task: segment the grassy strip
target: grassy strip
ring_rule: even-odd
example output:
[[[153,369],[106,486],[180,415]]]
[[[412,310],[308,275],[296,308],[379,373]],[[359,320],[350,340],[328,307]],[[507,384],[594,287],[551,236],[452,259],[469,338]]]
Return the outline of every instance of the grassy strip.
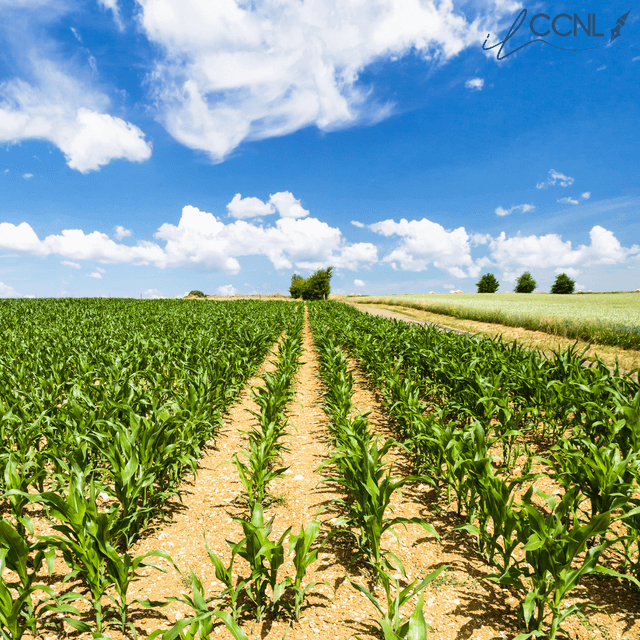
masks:
[[[591,343],[620,347],[624,349],[640,350],[640,327],[633,327],[605,323],[579,322],[567,319],[551,317],[538,318],[531,316],[512,315],[502,311],[466,308],[458,306],[439,304],[435,303],[425,304],[407,301],[398,301],[391,299],[377,299],[373,300],[358,300],[356,304],[381,304],[409,308],[453,317],[514,327],[520,327],[534,331],[538,331],[571,339],[579,339]]]

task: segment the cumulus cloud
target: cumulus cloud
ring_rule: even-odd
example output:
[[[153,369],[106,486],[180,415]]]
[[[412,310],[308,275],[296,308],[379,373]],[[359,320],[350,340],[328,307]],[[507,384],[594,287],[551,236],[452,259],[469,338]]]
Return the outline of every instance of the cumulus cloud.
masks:
[[[280,192],[270,195],[269,203],[273,205],[282,218],[302,218],[309,215],[309,211],[303,208],[300,201],[294,197],[292,193],[286,191],[284,192]]]
[[[115,159],[124,159],[137,162],[147,160],[151,155],[151,145],[144,138],[144,134],[138,127],[117,117],[108,114],[109,100],[105,95],[93,91],[63,71],[59,66],[48,60],[34,57],[30,62],[33,78],[31,82],[14,78],[0,83],[0,142],[14,144],[31,139],[47,140],[57,146],[64,154],[69,167],[84,173],[98,169]]]
[[[22,177],[25,179],[29,179],[33,177],[33,174],[29,173],[24,173]]]
[[[472,90],[476,90],[481,91],[484,85],[484,79],[480,78],[473,78],[465,81],[465,87]]]
[[[590,231],[590,245],[581,245],[574,249],[570,241],[565,241],[557,234],[506,237],[504,232],[490,242],[491,261],[505,271],[511,271],[517,268],[560,268],[564,270],[569,267],[587,266],[594,264],[619,264],[640,253],[640,246],[634,245],[628,248],[623,247],[612,232],[596,224]]]
[[[574,278],[578,276],[581,272],[580,270],[572,267],[565,267],[563,268],[556,268],[553,272],[557,274],[564,273],[570,277]]]
[[[88,275],[86,276],[91,277],[97,279],[102,279],[102,273],[96,271],[85,275]]]
[[[354,285],[358,287],[362,287],[366,286],[364,281],[363,281],[360,279],[355,279],[354,281]]]
[[[589,192],[585,192],[581,194],[581,197],[586,200],[587,200],[591,197],[591,193]]]
[[[227,204],[227,210],[230,216],[237,219],[247,219],[269,215],[275,213],[275,207],[270,203],[266,203],[255,197],[250,197],[242,198],[241,194],[237,193],[229,204]]]
[[[132,235],[132,231],[127,229],[120,225],[117,225],[114,229],[115,232],[114,235],[117,240],[121,240],[126,237],[128,237]]]
[[[556,185],[564,187],[571,186],[574,182],[574,178],[565,175],[552,169],[549,172],[549,180],[540,182],[536,184],[536,189],[542,189],[546,188],[550,186],[556,186]]]
[[[77,269],[81,269],[81,265],[75,262],[64,260],[65,261],[61,261],[61,264],[65,266]]]
[[[363,228],[366,226],[361,222],[352,220],[350,224],[358,228]]]
[[[227,284],[229,285],[224,285],[217,288],[216,291],[218,295],[229,296],[234,295],[237,293],[237,289],[231,284]]]
[[[149,40],[163,53],[149,79],[159,106],[159,118],[171,135],[188,147],[206,152],[215,163],[224,160],[243,140],[256,140],[286,134],[312,125],[325,130],[379,120],[393,112],[393,105],[378,102],[372,90],[359,84],[359,75],[371,63],[416,54],[431,64],[445,62],[470,46],[479,44],[494,27],[518,5],[512,1],[494,0],[478,6],[473,20],[469,20],[451,1],[421,0],[379,0],[367,4],[357,0],[300,2],[296,0],[268,0],[256,4],[234,0],[206,3],[195,0],[139,0],[141,26]]]
[[[563,198],[557,199],[557,202],[560,203],[570,204],[577,205],[580,203],[577,199],[570,197],[565,197]]]
[[[0,281],[0,298],[20,297],[20,295],[14,288],[9,285],[7,285]]]
[[[501,217],[509,215],[514,211],[524,213],[535,210],[535,206],[530,204],[522,204],[513,206],[508,209],[498,206],[495,210],[496,215]]]
[[[86,233],[79,229],[63,231],[40,240],[29,224],[0,223],[0,248],[42,256],[53,254],[72,260],[91,260],[107,263],[153,264],[158,267],[202,267],[225,271],[231,274],[239,273],[241,267],[238,258],[245,256],[266,256],[277,269],[291,269],[294,265],[303,269],[316,269],[328,266],[353,270],[369,266],[378,260],[377,247],[370,243],[347,244],[339,229],[312,217],[281,217],[272,225],[265,226],[240,220],[226,224],[212,214],[186,205],[177,224],[165,223],[160,226],[154,237],[165,244],[140,240],[135,246],[124,245],[97,231]],[[283,192],[275,205],[281,213],[299,215],[299,209],[305,211],[291,194]]]
[[[370,229],[384,236],[398,236],[402,239],[400,245],[383,258],[383,262],[390,262],[392,266],[399,263],[401,269],[416,272],[426,270],[430,263],[456,277],[476,277],[481,269],[472,261],[470,239],[463,226],[452,231],[446,230],[440,224],[424,219],[408,221],[402,218],[399,222],[387,220],[370,225]]]

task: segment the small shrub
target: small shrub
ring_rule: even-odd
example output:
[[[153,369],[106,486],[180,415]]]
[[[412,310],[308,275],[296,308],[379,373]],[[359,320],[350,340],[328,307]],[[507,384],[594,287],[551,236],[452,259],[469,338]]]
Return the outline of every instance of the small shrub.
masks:
[[[198,290],[191,290],[188,295],[193,296],[201,297],[205,297],[205,295],[202,291]]]
[[[499,282],[492,273],[487,273],[489,274],[484,274],[476,284],[478,293],[494,293],[498,290],[499,286]]]
[[[525,271],[518,279],[514,291],[517,293],[532,293],[536,288],[537,284],[529,271]]]
[[[574,292],[575,285],[575,281],[570,278],[567,274],[562,273],[557,276],[555,281],[551,289],[551,294],[570,294]]]

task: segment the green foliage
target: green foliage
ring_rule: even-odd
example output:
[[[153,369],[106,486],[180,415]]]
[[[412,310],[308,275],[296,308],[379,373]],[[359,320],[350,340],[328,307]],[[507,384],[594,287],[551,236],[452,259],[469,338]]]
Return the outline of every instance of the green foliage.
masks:
[[[301,298],[304,300],[320,300],[327,299],[330,293],[330,281],[332,277],[333,267],[318,270],[308,278],[304,279],[297,274],[292,275],[291,285],[289,290],[290,294],[293,298]]]
[[[537,286],[536,282],[529,271],[525,271],[518,279],[514,291],[516,293],[531,293],[535,290]]]
[[[499,287],[499,283],[493,273],[487,273],[489,274],[484,274],[476,284],[478,293],[495,293]]]
[[[567,274],[563,273],[558,274],[551,289],[551,294],[570,294],[574,292],[575,286],[575,281],[570,278]]]
[[[202,291],[198,290],[191,290],[188,295],[193,296],[201,297],[205,297],[205,295]]]
[[[365,587],[349,579],[353,587],[362,593],[372,603],[381,616],[376,621],[381,629],[384,640],[402,640],[406,638],[410,640],[427,640],[427,629],[434,631],[426,623],[422,612],[424,601],[422,590],[428,584],[437,578],[447,567],[444,565],[430,574],[418,584],[418,580],[413,581],[407,586],[403,588],[398,581],[382,568],[376,566],[376,574],[384,589],[386,597],[386,611],[382,608],[373,594]],[[410,617],[403,617],[399,610],[418,593],[420,594],[414,611]]]
[[[291,279],[291,284],[289,290],[291,297],[297,299],[302,297],[302,293],[306,285],[306,281],[303,277],[299,275],[294,273]]]
[[[640,448],[640,384],[636,377],[613,374],[601,361],[590,362],[575,347],[554,352],[551,357],[497,340],[443,332],[433,327],[412,326],[361,313],[350,306],[329,302],[311,306],[312,325],[323,327],[319,343],[321,370],[329,388],[326,408],[333,422],[349,423],[351,374],[343,368],[327,364],[347,352],[354,356],[377,388],[417,466],[437,489],[443,486],[455,493],[458,509],[465,522],[459,527],[477,538],[479,550],[498,571],[490,578],[522,592],[520,615],[527,629],[517,640],[533,637],[555,638],[564,619],[580,612],[580,605],[565,606],[566,599],[587,574],[604,574],[640,584],[632,574],[639,573],[640,502],[637,498]],[[536,476],[530,475],[534,457],[527,443],[542,437],[561,441],[552,451],[556,479],[565,490],[558,498],[535,491],[547,504],[545,511],[531,501]],[[356,466],[364,454],[355,452],[338,481],[344,487],[354,483]],[[363,507],[356,491],[346,503],[353,527],[356,512]],[[393,557],[382,552],[380,567]],[[614,563],[622,557],[623,575]],[[363,541],[367,530],[363,527],[358,534]],[[583,508],[585,501],[591,502],[591,510]],[[358,441],[352,432],[346,440]]]

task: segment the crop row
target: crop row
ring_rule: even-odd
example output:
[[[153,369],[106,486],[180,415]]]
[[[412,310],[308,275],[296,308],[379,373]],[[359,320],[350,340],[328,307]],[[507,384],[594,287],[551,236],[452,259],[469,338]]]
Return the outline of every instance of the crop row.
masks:
[[[127,549],[151,519],[160,516],[168,498],[176,496],[183,473],[195,470],[203,448],[216,434],[224,413],[276,338],[296,318],[293,307],[285,303],[263,304],[250,302],[207,306],[180,301],[11,301],[0,306],[3,346],[0,356],[0,472],[3,518],[0,522],[0,632],[5,639],[18,640],[28,629],[34,636],[52,624],[61,632],[61,616],[70,625],[99,639],[111,625],[134,632],[127,618],[129,586],[141,564],[152,565],[149,556],[169,557],[161,551],[133,558]],[[80,592],[57,593],[37,581],[43,562],[52,573],[56,556],[61,556],[70,572],[64,580],[79,580]],[[43,512],[54,534],[41,535],[29,515]],[[83,600],[92,608],[92,623],[82,620],[74,602]]]
[[[405,638],[424,640],[427,636],[427,627],[423,614],[423,588],[445,570],[444,566],[429,575],[421,581],[416,580],[404,587],[391,574],[400,571],[406,578],[406,573],[401,561],[394,553],[381,547],[383,535],[388,531],[397,537],[396,525],[417,524],[437,538],[438,534],[430,524],[421,518],[389,517],[388,513],[392,497],[404,484],[421,478],[409,476],[400,479],[392,477],[393,468],[388,459],[389,451],[400,444],[391,438],[384,439],[370,431],[366,414],[355,414],[352,400],[354,380],[344,353],[324,322],[312,313],[311,324],[319,356],[321,373],[326,387],[324,410],[328,417],[333,443],[333,453],[322,466],[331,469],[327,481],[338,486],[346,498],[336,500],[337,505],[343,508],[346,515],[334,521],[334,527],[346,526],[346,530],[334,528],[331,535],[345,533],[355,538],[358,549],[352,560],[363,559],[373,571],[374,581],[382,584],[386,597],[386,611],[378,602],[375,596],[364,586],[351,581],[352,585],[366,596],[381,614],[377,621],[385,640],[398,640]],[[404,617],[400,609],[420,593],[415,609],[409,617]]]
[[[335,341],[355,356],[379,389],[408,449],[413,453],[419,471],[439,491],[446,490],[464,520],[460,526],[476,539],[478,551],[497,569],[489,578],[522,593],[520,613],[526,629],[519,639],[540,635],[549,620],[549,638],[553,639],[564,619],[579,610],[578,604],[566,608],[562,602],[586,574],[607,574],[639,584],[639,521],[640,435],[638,382],[630,376],[612,375],[599,361],[590,366],[573,350],[555,352],[553,359],[496,341],[443,333],[431,328],[412,327],[361,314],[345,305],[317,304],[314,311]],[[544,473],[558,485],[557,495],[545,495],[534,483]],[[552,446],[543,456],[541,445]]]

